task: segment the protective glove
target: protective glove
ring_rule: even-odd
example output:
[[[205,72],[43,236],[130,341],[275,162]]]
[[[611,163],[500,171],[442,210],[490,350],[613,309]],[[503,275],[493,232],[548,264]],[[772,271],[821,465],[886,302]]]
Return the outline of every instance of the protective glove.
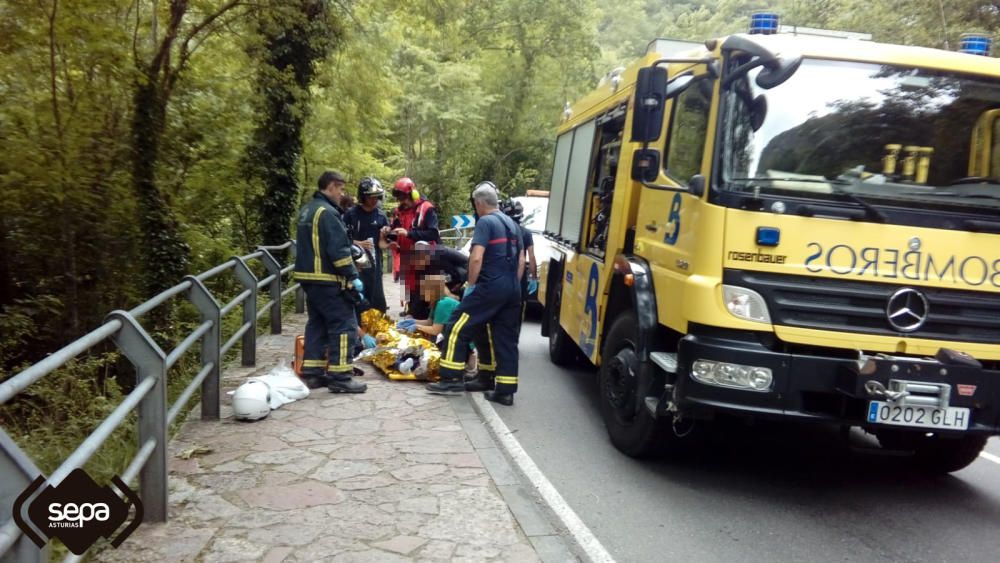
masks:
[[[403,319],[398,321],[396,326],[397,330],[409,332],[415,331],[416,323],[415,319]]]
[[[476,286],[475,284],[470,284],[464,289],[463,294],[463,298],[467,297],[472,293]]]
[[[370,335],[367,334],[362,337],[362,341],[364,348],[368,349],[377,347],[376,339]]]
[[[364,286],[363,282],[360,279],[356,278],[350,281],[352,287],[354,291],[356,291],[361,299],[364,300],[364,296],[363,292]]]
[[[538,287],[538,279],[531,278],[528,282],[527,288],[528,294],[536,294]]]

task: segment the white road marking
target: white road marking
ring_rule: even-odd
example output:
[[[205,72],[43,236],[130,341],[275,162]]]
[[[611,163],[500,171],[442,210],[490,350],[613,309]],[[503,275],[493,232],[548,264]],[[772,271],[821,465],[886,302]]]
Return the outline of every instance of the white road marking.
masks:
[[[990,453],[983,451],[985,452],[980,452],[979,456],[987,460],[1000,465],[1000,457]]]
[[[490,404],[479,393],[471,393],[471,397],[477,409],[513,461],[536,489],[562,523],[571,534],[576,542],[590,560],[595,563],[613,563],[614,559],[558,492],[525,451],[509,429]]]

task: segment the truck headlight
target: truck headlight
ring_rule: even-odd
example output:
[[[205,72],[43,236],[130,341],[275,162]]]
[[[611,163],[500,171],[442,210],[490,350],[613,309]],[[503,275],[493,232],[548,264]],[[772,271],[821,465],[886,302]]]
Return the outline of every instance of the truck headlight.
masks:
[[[754,391],[769,391],[773,383],[773,375],[770,368],[745,365],[707,360],[697,360],[692,363],[691,374],[692,378],[701,383],[709,385]]]
[[[755,291],[737,286],[723,285],[723,300],[728,311],[736,317],[751,321],[770,324],[771,320],[766,303],[762,296]]]

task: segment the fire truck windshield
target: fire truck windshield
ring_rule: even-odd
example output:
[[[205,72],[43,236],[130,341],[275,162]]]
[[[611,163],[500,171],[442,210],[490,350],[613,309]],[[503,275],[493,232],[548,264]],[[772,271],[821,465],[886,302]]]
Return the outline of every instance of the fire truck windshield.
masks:
[[[1000,79],[899,66],[813,59],[805,59],[795,74],[780,86],[765,90],[755,84],[757,69],[733,81],[723,94],[723,128],[720,141],[722,171],[717,177],[724,191],[843,201],[845,197],[866,206],[870,203],[925,208],[948,206],[991,208],[991,213],[1000,210],[1000,88]],[[729,62],[729,70],[742,62],[736,59]]]

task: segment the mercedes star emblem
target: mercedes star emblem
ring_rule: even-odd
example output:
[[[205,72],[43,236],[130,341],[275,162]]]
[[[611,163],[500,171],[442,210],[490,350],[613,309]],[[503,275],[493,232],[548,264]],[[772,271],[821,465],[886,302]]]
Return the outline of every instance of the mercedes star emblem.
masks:
[[[898,331],[907,333],[916,331],[926,322],[929,312],[929,304],[927,298],[920,292],[911,288],[902,288],[892,294],[887,303],[886,313],[889,324]]]

